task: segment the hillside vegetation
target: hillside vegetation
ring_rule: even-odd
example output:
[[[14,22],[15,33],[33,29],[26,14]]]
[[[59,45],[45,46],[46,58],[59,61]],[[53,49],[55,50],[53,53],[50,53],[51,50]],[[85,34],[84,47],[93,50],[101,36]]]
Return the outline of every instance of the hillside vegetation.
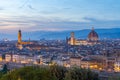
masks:
[[[99,80],[98,78],[98,74],[94,72],[92,72],[92,71],[88,69],[76,68],[69,68],[69,69],[67,68],[55,65],[56,66],[44,67],[38,67],[34,66],[30,67],[26,67],[18,69],[13,70],[8,72],[7,73],[2,75],[0,80]]]

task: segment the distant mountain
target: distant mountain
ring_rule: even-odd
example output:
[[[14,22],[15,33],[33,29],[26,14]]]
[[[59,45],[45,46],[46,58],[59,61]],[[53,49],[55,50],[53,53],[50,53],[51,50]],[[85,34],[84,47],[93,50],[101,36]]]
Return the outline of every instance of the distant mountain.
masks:
[[[33,32],[22,32],[22,37],[24,40],[28,40],[30,38],[32,40],[48,39],[51,39],[49,40],[54,39],[67,39],[65,38],[70,36],[70,32],[72,32],[72,31],[59,31],[61,32],[57,31],[35,31]],[[105,39],[103,38],[112,39],[118,39],[119,38],[120,40],[120,28],[114,28],[110,29],[95,29],[95,30],[98,34],[100,39]],[[87,38],[87,36],[91,30],[87,29],[83,30],[77,30],[73,31],[74,33],[75,31],[75,36],[76,38],[85,39]],[[6,38],[14,40],[17,40],[17,34],[4,34],[0,33],[0,35],[1,39]]]

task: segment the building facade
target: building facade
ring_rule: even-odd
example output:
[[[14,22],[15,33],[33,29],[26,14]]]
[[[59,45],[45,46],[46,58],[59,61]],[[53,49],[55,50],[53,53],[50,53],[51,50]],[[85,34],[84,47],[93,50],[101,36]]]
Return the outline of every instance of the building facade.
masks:
[[[70,37],[67,41],[68,44],[71,45],[92,45],[100,43],[98,42],[99,38],[97,32],[96,33],[93,27],[90,33],[89,32],[87,39],[85,40],[80,40],[75,38],[74,33],[75,32],[71,32],[71,36]]]
[[[22,45],[32,44],[32,42],[30,42],[30,40],[26,42],[22,41],[22,33],[20,29],[18,32],[18,39],[17,46],[20,50],[24,47]]]

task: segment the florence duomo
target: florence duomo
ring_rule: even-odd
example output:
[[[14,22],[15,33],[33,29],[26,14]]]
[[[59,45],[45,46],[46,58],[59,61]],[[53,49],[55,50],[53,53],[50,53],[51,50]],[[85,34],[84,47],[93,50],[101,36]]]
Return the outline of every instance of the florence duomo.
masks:
[[[75,32],[71,32],[71,36],[70,37],[67,41],[68,44],[71,45],[91,45],[100,44],[99,39],[99,35],[98,37],[97,31],[96,33],[93,26],[92,29],[90,33],[88,35],[86,40],[84,40],[80,39],[80,40],[75,38],[74,33]]]

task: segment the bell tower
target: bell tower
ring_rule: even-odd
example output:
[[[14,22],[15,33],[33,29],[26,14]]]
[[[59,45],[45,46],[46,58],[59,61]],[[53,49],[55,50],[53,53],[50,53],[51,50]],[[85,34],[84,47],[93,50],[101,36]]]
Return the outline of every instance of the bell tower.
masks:
[[[22,37],[21,30],[19,30],[18,33],[18,43],[21,43],[22,41]]]
[[[75,45],[75,41],[74,32],[71,32],[70,44],[73,45]]]

